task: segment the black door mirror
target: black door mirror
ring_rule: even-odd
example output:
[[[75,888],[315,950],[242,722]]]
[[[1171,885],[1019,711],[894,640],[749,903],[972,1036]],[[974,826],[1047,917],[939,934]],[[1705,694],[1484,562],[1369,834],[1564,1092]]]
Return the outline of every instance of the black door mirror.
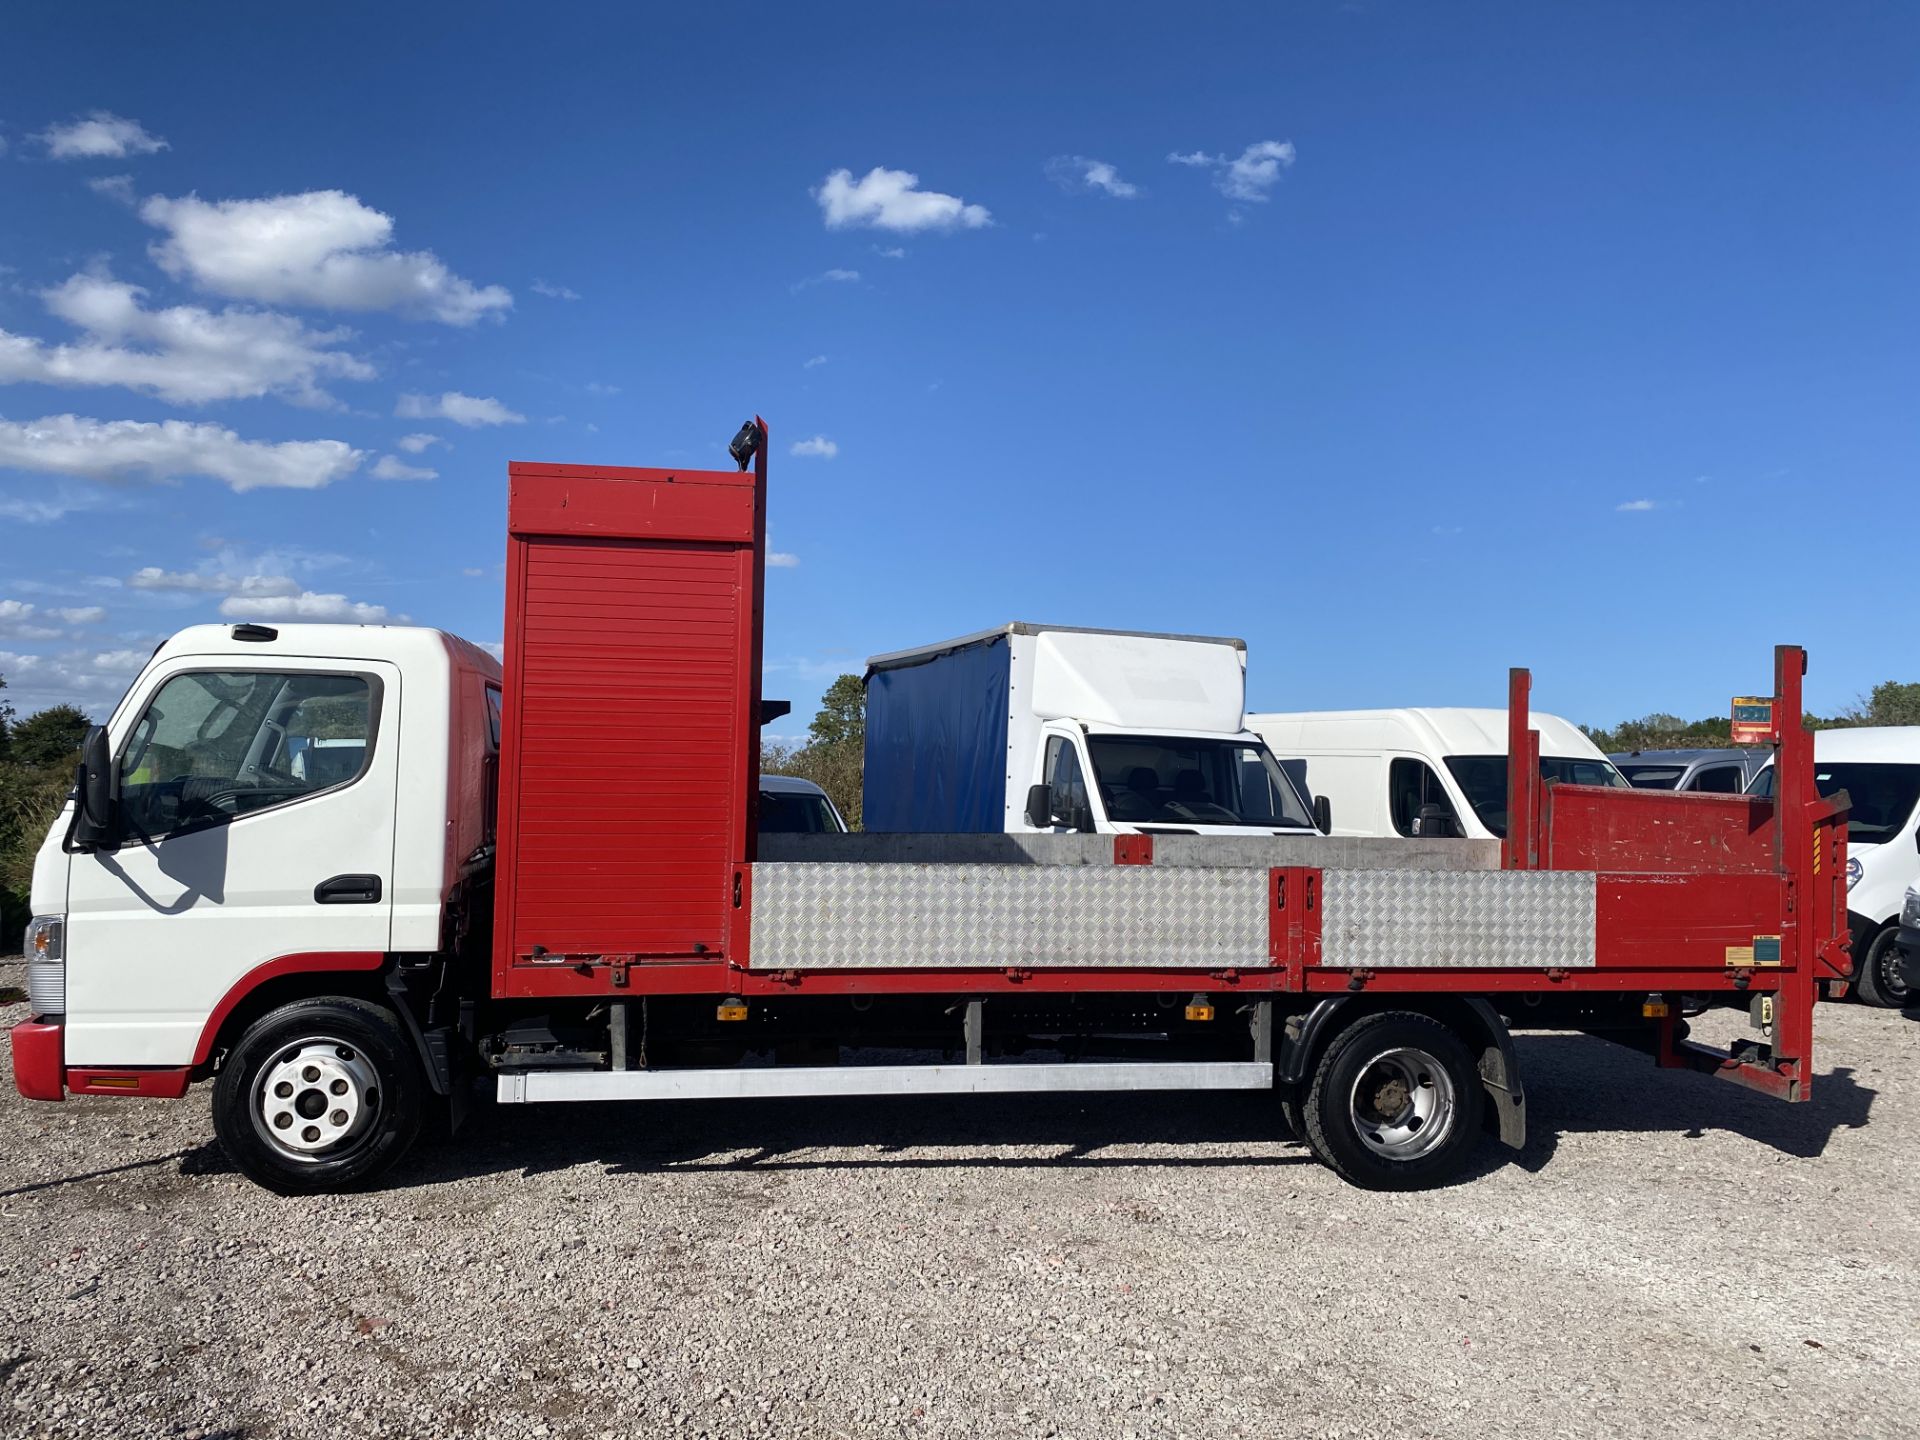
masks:
[[[1045,783],[1035,783],[1028,788],[1025,809],[1025,817],[1030,825],[1041,829],[1050,828],[1053,824],[1051,808],[1051,790]]]
[[[1456,833],[1453,818],[1447,807],[1429,802],[1420,807],[1416,824],[1416,834],[1423,838],[1450,837]]]
[[[95,727],[88,732],[82,748],[82,758],[76,770],[75,787],[76,814],[71,833],[71,846],[76,850],[91,851],[114,846],[118,840],[118,777],[104,727]]]
[[[1323,794],[1314,797],[1312,804],[1312,814],[1315,827],[1324,835],[1331,835],[1332,814],[1330,797]]]

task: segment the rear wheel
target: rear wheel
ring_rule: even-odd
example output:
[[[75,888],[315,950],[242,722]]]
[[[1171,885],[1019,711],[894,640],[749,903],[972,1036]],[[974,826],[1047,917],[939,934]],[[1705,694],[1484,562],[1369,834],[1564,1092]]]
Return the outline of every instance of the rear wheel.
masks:
[[[1897,1008],[1913,1003],[1913,991],[1907,980],[1897,942],[1897,926],[1888,925],[1872,936],[1865,945],[1856,949],[1854,982],[1858,994],[1865,1003],[1886,1008]]]
[[[1430,1016],[1405,1011],[1377,1013],[1359,1018],[1331,1040],[1318,1065],[1301,1109],[1306,1138],[1317,1156],[1350,1183],[1375,1190],[1414,1190],[1445,1184],[1462,1171],[1479,1136],[1484,1097],[1475,1060],[1455,1032]]]
[[[213,1109],[216,1133],[232,1161],[249,1179],[280,1194],[310,1194],[351,1188],[374,1178],[408,1150],[420,1128],[428,1089],[419,1062],[397,1016],[384,1007],[353,998],[333,997],[293,1002],[266,1014],[246,1029],[222,1070],[215,1087]]]

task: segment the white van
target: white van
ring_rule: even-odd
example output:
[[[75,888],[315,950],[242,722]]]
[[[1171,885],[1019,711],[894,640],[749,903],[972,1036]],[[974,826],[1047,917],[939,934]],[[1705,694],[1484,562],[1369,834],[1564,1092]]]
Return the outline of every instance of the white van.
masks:
[[[1507,814],[1507,712],[1501,708],[1403,708],[1395,709],[1251,714],[1248,721],[1296,784],[1313,797],[1331,800],[1332,834],[1369,837],[1450,836],[1486,839],[1504,837]],[[1576,726],[1556,716],[1532,711],[1528,723],[1540,733],[1542,776],[1564,783],[1625,788],[1627,782],[1609,760]]]
[[[1823,797],[1845,789],[1851,802],[1848,826],[1848,904],[1857,994],[1868,1003],[1894,1008],[1911,1002],[1914,993],[1899,959],[1897,935],[1904,894],[1920,877],[1920,726],[1906,727],[1865,727],[1822,730],[1815,737],[1816,787]],[[1770,763],[1755,779],[1748,793],[1772,796],[1775,776]]]

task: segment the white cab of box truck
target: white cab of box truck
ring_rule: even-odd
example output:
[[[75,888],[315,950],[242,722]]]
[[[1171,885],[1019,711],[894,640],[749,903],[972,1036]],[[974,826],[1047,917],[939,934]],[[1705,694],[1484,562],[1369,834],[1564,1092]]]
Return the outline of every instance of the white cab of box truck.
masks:
[[[1815,783],[1822,797],[1845,791],[1849,799],[1847,901],[1854,962],[1854,987],[1861,999],[1893,1008],[1911,1003],[1915,995],[1899,956],[1898,933],[1905,894],[1920,878],[1920,726],[1839,728],[1819,731],[1815,737]],[[1754,779],[1748,793],[1772,796],[1775,771],[1769,762]]]
[[[1239,639],[1126,632],[1016,623],[938,644],[876,656],[867,662],[863,824],[870,833],[1312,834],[1321,828],[1309,803],[1245,724],[1245,643]]]
[[[1368,837],[1416,836],[1497,839],[1505,835],[1507,816],[1507,715],[1504,710],[1477,708],[1400,708],[1396,709],[1252,714],[1247,719],[1298,786],[1314,798],[1330,798],[1334,835]],[[1628,782],[1578,727],[1555,715],[1530,711],[1528,724],[1539,733],[1542,776],[1568,784],[1625,787]]]
[[[241,998],[256,1006],[274,990],[260,981],[397,953],[447,949],[449,923],[464,923],[463,887],[490,864],[493,759],[498,747],[500,666],[478,647],[438,631],[415,627],[203,625],[184,630],[161,646],[88,748],[98,751],[97,772],[117,787],[117,833],[107,843],[75,844],[72,800],[37,853],[31,883],[30,976],[34,1014],[65,1017],[63,1062],[69,1067],[202,1067],[221,1023]]]

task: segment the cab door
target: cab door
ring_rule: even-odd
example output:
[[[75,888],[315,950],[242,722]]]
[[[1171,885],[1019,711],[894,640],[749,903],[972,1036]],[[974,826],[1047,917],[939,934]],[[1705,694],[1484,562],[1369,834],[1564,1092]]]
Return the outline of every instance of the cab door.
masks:
[[[137,681],[139,692],[118,710],[111,739],[119,776],[119,843],[71,858],[67,912],[67,1064],[184,1065],[193,1061],[203,1028],[217,1005],[250,972],[282,956],[316,951],[386,952],[390,940],[401,679],[397,667],[379,662],[238,656],[176,658]]]

